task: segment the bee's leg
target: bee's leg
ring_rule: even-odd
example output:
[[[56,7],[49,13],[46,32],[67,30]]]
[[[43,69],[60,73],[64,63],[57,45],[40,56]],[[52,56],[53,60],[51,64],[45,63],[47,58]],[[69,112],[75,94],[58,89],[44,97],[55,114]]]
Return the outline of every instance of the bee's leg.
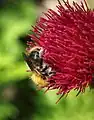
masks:
[[[39,75],[41,75],[39,71],[36,69],[33,70]]]
[[[29,69],[27,70],[25,71],[27,72],[33,72]]]

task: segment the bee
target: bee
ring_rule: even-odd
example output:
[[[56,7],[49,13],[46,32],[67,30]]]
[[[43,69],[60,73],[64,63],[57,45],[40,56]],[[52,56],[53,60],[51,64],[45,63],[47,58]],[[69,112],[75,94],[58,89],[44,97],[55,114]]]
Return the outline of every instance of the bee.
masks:
[[[55,70],[54,72],[51,67],[46,63],[44,61],[42,57],[44,50],[40,47],[36,46],[32,48],[26,53],[23,53],[23,55],[24,59],[32,72],[31,78],[36,85],[40,88],[46,87],[48,84],[47,79],[48,81],[48,78],[55,74]]]

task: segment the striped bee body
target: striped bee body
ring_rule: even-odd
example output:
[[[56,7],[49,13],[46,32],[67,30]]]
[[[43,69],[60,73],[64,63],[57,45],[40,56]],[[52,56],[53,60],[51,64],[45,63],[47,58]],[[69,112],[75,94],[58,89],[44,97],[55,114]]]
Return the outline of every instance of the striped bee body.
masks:
[[[55,74],[55,70],[54,72],[51,67],[46,63],[44,62],[42,57],[43,51],[43,49],[39,47],[35,46],[37,47],[32,48],[29,52],[28,50],[28,53],[23,53],[23,56],[27,64],[32,72],[33,73],[31,77],[35,84],[40,87],[44,87],[47,86],[48,82],[47,81],[48,78]]]

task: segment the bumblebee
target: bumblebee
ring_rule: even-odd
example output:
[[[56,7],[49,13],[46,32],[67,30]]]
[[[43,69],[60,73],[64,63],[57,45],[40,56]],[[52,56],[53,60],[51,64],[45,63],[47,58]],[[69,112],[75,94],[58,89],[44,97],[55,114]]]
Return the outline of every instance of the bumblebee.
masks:
[[[36,46],[32,48],[26,53],[23,53],[23,55],[24,59],[32,72],[31,78],[36,85],[40,88],[46,87],[48,84],[47,79],[48,81],[48,78],[55,74],[55,70],[54,72],[51,67],[46,63],[44,62],[42,56],[44,51],[43,50],[41,47]]]

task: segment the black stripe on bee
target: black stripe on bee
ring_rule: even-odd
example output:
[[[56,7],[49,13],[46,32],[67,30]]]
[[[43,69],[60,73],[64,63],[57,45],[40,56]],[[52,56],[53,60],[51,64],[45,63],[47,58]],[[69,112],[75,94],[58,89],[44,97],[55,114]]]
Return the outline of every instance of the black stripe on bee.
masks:
[[[53,72],[52,69],[53,68],[49,67],[49,65],[43,62],[42,65],[43,66],[40,70],[41,74],[45,76],[50,77],[55,74],[54,70]]]

